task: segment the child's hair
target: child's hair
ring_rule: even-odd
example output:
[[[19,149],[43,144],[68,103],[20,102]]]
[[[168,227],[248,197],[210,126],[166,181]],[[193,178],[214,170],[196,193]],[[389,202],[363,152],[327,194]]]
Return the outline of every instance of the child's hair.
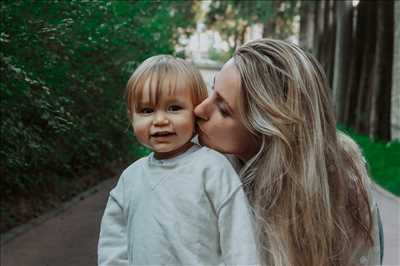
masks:
[[[179,58],[176,58],[170,55],[157,55],[147,59],[134,71],[129,80],[127,86],[126,96],[128,108],[128,116],[131,119],[137,105],[142,97],[144,88],[147,86],[151,86],[149,92],[150,94],[151,104],[156,104],[162,91],[166,91],[170,93],[186,89],[191,91],[192,101],[194,107],[201,103],[208,95],[206,86],[199,72],[191,63]]]

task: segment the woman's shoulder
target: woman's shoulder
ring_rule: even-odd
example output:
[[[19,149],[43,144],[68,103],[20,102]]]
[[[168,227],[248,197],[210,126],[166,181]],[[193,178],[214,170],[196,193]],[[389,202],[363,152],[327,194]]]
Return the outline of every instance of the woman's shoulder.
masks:
[[[337,132],[338,142],[339,146],[350,156],[355,159],[361,160],[364,164],[366,162],[364,156],[363,158],[362,152],[358,144],[350,137],[344,133],[340,131]]]
[[[351,171],[360,176],[361,180],[368,188],[371,184],[369,176],[367,170],[367,162],[358,144],[349,136],[342,132],[338,131],[338,144],[343,154],[344,158],[346,164],[344,166],[350,169],[345,169]]]
[[[354,257],[355,261],[361,265],[378,265],[381,260],[381,253],[383,249],[382,233],[382,229],[381,224],[378,206],[375,198],[372,192],[373,184],[368,174],[367,167],[367,163],[358,144],[354,140],[344,133],[339,131],[338,134],[338,142],[339,146],[342,150],[349,169],[346,169],[352,172],[352,176],[357,175],[360,179],[361,183],[355,181],[352,185],[358,186],[362,186],[362,189],[365,190],[367,196],[372,217],[372,230],[371,235],[374,241],[374,245],[371,247],[367,247],[360,242],[362,249],[355,249]]]

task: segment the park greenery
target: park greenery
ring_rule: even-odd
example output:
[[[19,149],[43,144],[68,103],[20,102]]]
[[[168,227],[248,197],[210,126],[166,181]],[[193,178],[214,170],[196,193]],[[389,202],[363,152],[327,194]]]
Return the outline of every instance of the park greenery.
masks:
[[[386,142],[384,141],[374,140],[365,135],[356,133],[354,130],[339,126],[339,128],[353,139],[360,147],[367,162],[368,171],[374,182],[388,191],[397,196],[400,196],[400,164],[398,163],[400,156],[400,141],[398,140]]]
[[[245,37],[246,33],[251,26],[255,24],[263,24],[263,31],[262,35],[265,37],[285,39],[294,34],[294,30],[293,23],[295,18],[299,11],[299,1],[285,1],[279,0],[275,1],[255,0],[251,1],[229,0],[222,1],[216,0],[210,3],[208,10],[204,16],[205,23],[209,28],[219,32],[223,40],[227,42],[231,53],[239,46],[245,42]]]
[[[256,0],[251,1],[229,0],[213,0],[209,5],[206,12],[200,12],[199,16],[204,22],[208,29],[218,32],[222,40],[228,44],[228,51],[220,50],[210,46],[208,54],[209,58],[218,62],[222,63],[231,57],[236,48],[246,41],[246,34],[253,25],[262,25],[262,36],[272,38],[285,39],[295,34],[293,25],[296,17],[299,12],[299,1],[284,1],[278,0],[274,1]]]
[[[230,48],[226,53],[211,49],[208,53],[212,59],[223,61],[230,57],[235,48],[245,42],[245,34],[252,24],[263,25],[263,36],[284,39],[295,33],[294,22],[300,17],[300,45],[315,55],[322,63],[327,72],[331,87],[350,88],[351,94],[338,93],[344,105],[338,117],[344,126],[354,130],[347,131],[361,146],[370,166],[370,171],[375,181],[395,194],[400,195],[400,171],[398,163],[400,145],[398,141],[390,141],[389,126],[390,111],[385,105],[390,99],[390,75],[383,75],[377,70],[383,66],[390,74],[391,61],[380,60],[380,55],[393,58],[393,47],[388,46],[392,32],[385,30],[377,31],[379,35],[372,35],[366,26],[381,29],[392,17],[389,3],[384,6],[360,1],[361,10],[352,9],[352,18],[363,13],[363,18],[348,24],[357,26],[351,38],[354,42],[347,50],[352,53],[334,53],[341,41],[349,39],[338,28],[346,22],[338,11],[343,4],[332,0],[322,1],[237,1],[211,1],[207,12],[201,11],[199,1],[83,1],[79,0],[61,1],[47,1],[21,0],[16,1],[3,1],[0,5],[0,68],[1,72],[0,93],[1,137],[0,164],[2,199],[0,232],[4,231],[21,222],[19,209],[36,208],[37,202],[29,199],[60,193],[63,200],[110,176],[106,170],[112,162],[120,162],[124,165],[149,152],[135,141],[127,116],[124,95],[126,83],[134,68],[147,57],[157,54],[169,54],[182,55],[177,49],[183,36],[189,36],[195,29],[197,19],[202,18],[208,28],[219,32]],[[335,56],[344,56],[348,59],[349,75],[345,76],[334,68]],[[87,184],[79,183],[82,177],[97,170],[94,179]],[[380,94],[369,85],[380,80],[384,82]],[[23,208],[16,206],[21,198],[25,199]],[[371,43],[374,36],[380,36],[379,42]],[[74,193],[65,192],[73,187]],[[25,218],[32,219],[35,213]]]
[[[124,101],[124,92],[126,83],[133,69],[147,57],[157,54],[174,54],[180,37],[194,29],[194,10],[191,2],[145,1],[97,1],[93,2],[73,1],[7,1],[1,3],[0,63],[1,75],[0,91],[1,95],[1,144],[0,159],[2,202],[12,201],[16,196],[28,194],[33,191],[48,191],[48,186],[56,186],[68,180],[79,180],[80,176],[93,169],[102,169],[115,160],[132,160],[141,155],[142,150],[135,142],[131,132]],[[10,217],[10,209],[1,206],[1,217]]]

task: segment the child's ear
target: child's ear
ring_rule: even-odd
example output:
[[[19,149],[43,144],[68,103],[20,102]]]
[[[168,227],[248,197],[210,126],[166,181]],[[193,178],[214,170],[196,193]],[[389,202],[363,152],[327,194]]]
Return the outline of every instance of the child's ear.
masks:
[[[130,125],[133,135],[135,135],[134,126],[134,122],[133,118],[130,118]]]

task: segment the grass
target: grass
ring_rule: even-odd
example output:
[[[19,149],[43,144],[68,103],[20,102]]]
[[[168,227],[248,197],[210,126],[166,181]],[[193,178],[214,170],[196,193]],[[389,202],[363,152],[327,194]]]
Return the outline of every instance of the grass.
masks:
[[[385,142],[371,139],[367,136],[358,134],[346,129],[340,128],[340,130],[346,133],[356,141],[360,147],[368,163],[368,168],[370,176],[376,183],[396,196],[400,196],[400,140]]]

